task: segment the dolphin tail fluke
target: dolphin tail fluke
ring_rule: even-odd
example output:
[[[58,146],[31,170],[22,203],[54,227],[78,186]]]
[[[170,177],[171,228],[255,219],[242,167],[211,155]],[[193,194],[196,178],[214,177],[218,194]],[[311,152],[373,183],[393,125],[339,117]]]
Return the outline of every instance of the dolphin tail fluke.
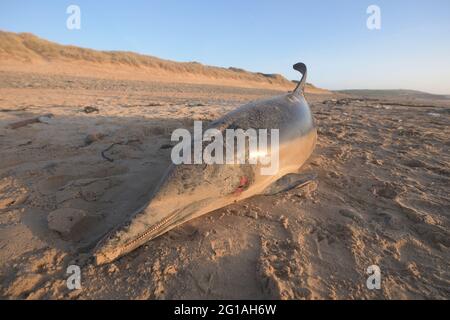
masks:
[[[293,68],[297,71],[298,71],[302,74],[302,78],[301,79],[298,83],[297,86],[293,92],[294,94],[298,95],[302,95],[304,91],[304,89],[306,82],[307,72],[307,68],[305,64],[300,62],[295,64],[294,63]]]

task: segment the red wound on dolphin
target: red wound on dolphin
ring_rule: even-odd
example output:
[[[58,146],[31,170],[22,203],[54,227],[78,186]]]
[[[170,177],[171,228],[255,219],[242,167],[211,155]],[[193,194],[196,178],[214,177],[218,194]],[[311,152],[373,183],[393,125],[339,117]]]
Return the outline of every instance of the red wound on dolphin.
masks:
[[[248,188],[249,184],[249,180],[247,176],[243,176],[240,178],[240,182],[239,185],[234,192],[234,195],[240,195],[244,190]]]

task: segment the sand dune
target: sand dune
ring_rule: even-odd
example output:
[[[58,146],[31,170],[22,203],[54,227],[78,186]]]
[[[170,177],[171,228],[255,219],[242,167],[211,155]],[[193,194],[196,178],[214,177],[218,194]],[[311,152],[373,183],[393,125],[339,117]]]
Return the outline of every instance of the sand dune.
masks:
[[[0,31],[0,70],[29,72],[80,76],[110,79],[131,79],[138,80],[223,85],[244,87],[263,88],[283,90],[292,90],[296,85],[279,74],[271,74],[255,73],[234,67],[223,68],[204,65],[197,62],[176,62],[131,52],[115,51],[99,51],[72,46],[62,45],[42,39],[30,33],[15,33]],[[319,89],[308,83],[307,92],[327,93],[327,90]]]
[[[369,98],[393,98],[410,100],[413,99],[422,99],[445,100],[450,99],[450,95],[446,95],[434,94],[429,93],[415,90],[395,89],[385,90],[379,90],[357,89],[352,90],[340,90],[336,91],[336,92]]]

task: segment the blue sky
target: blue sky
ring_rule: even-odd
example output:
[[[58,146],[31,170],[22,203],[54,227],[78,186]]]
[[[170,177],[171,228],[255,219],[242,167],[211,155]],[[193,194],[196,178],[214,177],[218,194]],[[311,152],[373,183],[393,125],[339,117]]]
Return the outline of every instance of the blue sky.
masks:
[[[309,67],[309,81],[319,86],[332,89],[361,88],[403,88],[450,94],[450,1],[359,0],[311,1],[218,0],[200,1],[146,0],[111,1],[0,0],[0,29],[15,32],[30,32],[52,41],[103,50],[120,50],[133,51],[178,61],[197,61],[207,64],[227,67],[231,66],[269,73],[280,73],[293,80],[298,77],[291,67],[297,61],[304,61]],[[66,25],[66,8],[73,3],[81,8],[81,30],[67,30]],[[367,7],[373,3],[381,8],[381,30],[370,30],[366,27]]]

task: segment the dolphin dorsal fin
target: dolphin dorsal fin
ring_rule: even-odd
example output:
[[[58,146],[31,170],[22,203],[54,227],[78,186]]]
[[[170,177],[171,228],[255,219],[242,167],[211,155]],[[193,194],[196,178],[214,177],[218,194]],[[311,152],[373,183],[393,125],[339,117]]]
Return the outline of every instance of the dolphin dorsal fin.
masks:
[[[307,68],[305,64],[300,62],[295,64],[294,63],[293,68],[297,71],[299,71],[302,75],[302,77],[297,86],[293,92],[293,93],[297,95],[301,95],[304,93],[304,89],[306,82],[307,72]]]

